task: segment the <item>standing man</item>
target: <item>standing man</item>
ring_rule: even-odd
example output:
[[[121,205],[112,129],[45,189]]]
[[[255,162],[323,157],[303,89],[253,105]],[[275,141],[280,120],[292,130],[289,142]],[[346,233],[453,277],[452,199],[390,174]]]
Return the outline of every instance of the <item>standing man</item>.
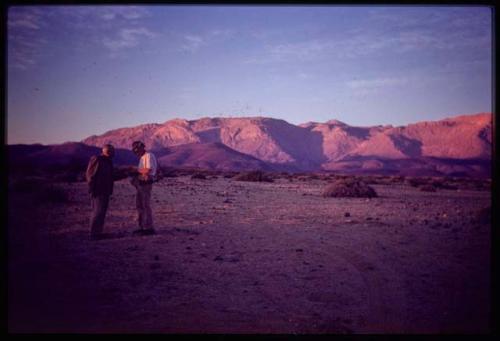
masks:
[[[153,153],[145,151],[145,144],[141,141],[135,141],[132,145],[132,151],[140,158],[138,168],[138,175],[136,181],[133,183],[137,190],[136,199],[136,204],[138,216],[139,229],[133,232],[140,234],[154,234],[153,222],[151,206],[150,207],[152,186],[155,179],[157,171],[157,163],[156,158]]]
[[[115,152],[114,147],[110,144],[105,144],[102,149],[102,154],[97,156],[92,156],[88,164],[86,172],[86,180],[88,184],[91,201],[92,212],[90,224],[90,236],[91,240],[96,240],[103,239],[105,236],[103,232],[104,221],[108,206],[110,197],[113,192],[113,165],[112,161]]]

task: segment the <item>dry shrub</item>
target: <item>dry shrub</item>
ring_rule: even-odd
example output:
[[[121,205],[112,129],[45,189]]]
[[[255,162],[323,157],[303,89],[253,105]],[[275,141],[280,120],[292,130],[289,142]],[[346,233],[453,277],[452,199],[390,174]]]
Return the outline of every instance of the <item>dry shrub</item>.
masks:
[[[406,179],[405,176],[401,175],[393,175],[388,177],[389,182],[394,183],[404,183],[405,179]]]
[[[385,184],[385,182],[380,180],[380,178],[376,176],[366,175],[368,176],[364,176],[362,181],[366,184],[370,185],[371,184]]]
[[[444,189],[453,190],[457,190],[458,188],[459,187],[455,185],[448,182],[443,182],[440,186],[440,188]]]
[[[174,171],[169,171],[167,172],[163,172],[162,175],[163,178],[173,178],[178,176],[176,172]]]
[[[431,184],[424,184],[426,185],[421,185],[418,187],[420,191],[429,192],[436,192],[437,190],[435,186]]]
[[[434,180],[432,183],[433,186],[440,189],[457,190],[458,188],[457,186],[452,184],[451,182],[445,180],[445,179],[442,179],[438,180]]]
[[[221,174],[223,178],[227,179],[235,177],[235,176],[240,173],[233,171],[222,171]]]
[[[177,177],[178,175],[176,169],[167,167],[160,167],[158,173],[162,175],[160,176],[163,178],[170,178]]]
[[[439,181],[428,177],[407,177],[405,181],[408,184],[413,187],[419,187],[425,185],[432,185],[434,181]]]
[[[239,174],[234,177],[234,180],[241,181],[264,182],[273,182],[273,179],[270,178],[266,176],[263,172],[259,171],[252,171],[250,172],[244,172]]]
[[[378,196],[374,189],[363,182],[355,179],[344,179],[342,180],[337,180],[326,188],[323,193],[323,197],[365,197],[370,198]]]
[[[476,180],[474,184],[475,190],[491,190],[491,183],[490,183],[486,180]]]
[[[196,173],[192,175],[191,178],[192,179],[197,179],[206,180],[207,178],[204,174],[200,173]]]
[[[417,187],[428,184],[428,180],[424,178],[410,177],[409,177],[406,179],[406,183],[413,187]]]

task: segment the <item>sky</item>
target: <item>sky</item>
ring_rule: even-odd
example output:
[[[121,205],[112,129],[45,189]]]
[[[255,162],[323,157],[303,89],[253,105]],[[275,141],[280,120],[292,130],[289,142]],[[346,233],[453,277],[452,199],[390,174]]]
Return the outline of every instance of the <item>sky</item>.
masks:
[[[176,117],[192,120],[204,117],[237,117],[262,116],[283,119],[290,123],[321,122],[336,119],[354,126],[392,125],[399,126],[426,120],[437,120],[458,115],[492,111],[492,8],[481,6],[269,6],[175,5],[126,6],[54,5],[50,6],[13,6],[8,8],[7,33],[7,144],[34,143],[51,144],[76,141],[114,129],[148,123],[163,123]]]

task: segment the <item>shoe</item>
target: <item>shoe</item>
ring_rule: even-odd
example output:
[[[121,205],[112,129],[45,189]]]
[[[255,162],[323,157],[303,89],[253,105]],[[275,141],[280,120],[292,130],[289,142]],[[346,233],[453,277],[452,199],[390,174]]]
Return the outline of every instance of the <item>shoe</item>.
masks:
[[[140,235],[154,235],[156,233],[154,229],[150,228],[151,229],[140,229],[133,231],[133,234]]]
[[[97,240],[102,240],[107,238],[107,235],[103,234],[95,234],[90,236],[90,240],[96,241]]]

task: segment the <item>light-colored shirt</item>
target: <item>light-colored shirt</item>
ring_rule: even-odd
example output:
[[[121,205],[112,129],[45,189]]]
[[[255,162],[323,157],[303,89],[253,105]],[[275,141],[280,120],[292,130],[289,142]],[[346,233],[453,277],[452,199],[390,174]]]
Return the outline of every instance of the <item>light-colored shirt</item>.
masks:
[[[139,161],[138,169],[140,170],[142,169],[149,168],[150,170],[150,174],[153,178],[156,175],[157,171],[157,161],[155,155],[150,152],[145,152],[142,156]]]

